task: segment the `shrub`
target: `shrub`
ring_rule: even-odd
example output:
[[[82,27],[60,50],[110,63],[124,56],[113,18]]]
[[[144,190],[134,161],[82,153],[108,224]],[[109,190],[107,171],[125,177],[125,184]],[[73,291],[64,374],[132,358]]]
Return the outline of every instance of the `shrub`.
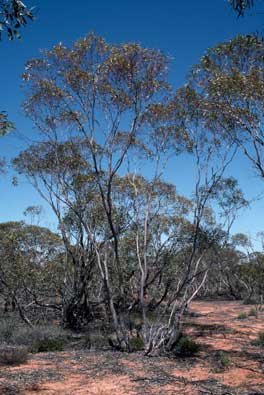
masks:
[[[242,312],[238,314],[237,319],[242,320],[243,320],[247,318],[247,314],[244,312]]]
[[[186,336],[182,336],[177,343],[174,350],[174,354],[177,356],[192,356],[196,354],[200,351],[200,345],[198,344],[193,340]]]
[[[24,363],[28,360],[28,351],[26,347],[20,346],[2,345],[0,348],[0,363],[4,365],[18,365]]]
[[[37,326],[33,328],[23,325],[13,326],[13,328],[8,325],[5,333],[0,335],[0,342],[9,344],[13,345],[17,345],[26,346],[30,352],[58,351],[63,351],[64,346],[68,339],[68,333],[62,329],[58,327],[54,326]]]
[[[57,351],[62,351],[67,340],[67,337],[64,331],[59,328],[55,327],[37,327],[32,329],[29,334],[28,343],[32,352],[36,353],[40,352]]]
[[[46,338],[48,339],[41,339],[35,342],[34,347],[34,352],[48,352],[59,351],[63,351],[65,342],[61,339],[50,339]]]
[[[129,343],[131,351],[135,352],[136,351],[140,351],[144,349],[144,342],[142,338],[140,337],[135,336],[131,338]]]
[[[258,337],[257,339],[253,341],[253,344],[259,346],[264,347],[264,332],[259,332]]]
[[[218,355],[219,359],[219,361],[220,363],[223,368],[227,368],[231,364],[231,360],[229,358],[227,354],[222,351],[220,351]]]
[[[248,314],[249,317],[254,317],[258,318],[258,312],[256,308],[251,308]]]

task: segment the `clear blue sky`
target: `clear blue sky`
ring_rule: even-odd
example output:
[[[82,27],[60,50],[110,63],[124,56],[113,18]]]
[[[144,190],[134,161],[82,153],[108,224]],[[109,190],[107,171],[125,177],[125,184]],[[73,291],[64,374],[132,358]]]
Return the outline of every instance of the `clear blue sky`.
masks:
[[[239,33],[249,33],[264,25],[264,15],[255,15],[237,19],[228,4],[228,0],[168,0],[158,1],[136,0],[132,1],[120,0],[99,0],[95,1],[83,0],[31,0],[31,4],[38,7],[37,20],[23,29],[23,41],[10,42],[6,39],[0,43],[1,59],[1,85],[0,108],[8,112],[10,119],[14,121],[20,133],[32,139],[36,134],[30,121],[25,119],[20,108],[23,97],[20,76],[27,60],[38,56],[40,48],[48,48],[61,41],[68,44],[81,37],[91,30],[105,37],[107,41],[114,43],[137,41],[144,46],[159,48],[173,58],[171,69],[171,79],[175,87],[184,83],[186,74],[192,65],[197,62],[206,49]],[[24,181],[15,189],[11,184],[12,171],[0,181],[1,198],[0,211],[0,221],[23,219],[23,212],[27,206],[40,203],[40,199],[36,192]],[[264,191],[264,183],[256,176],[246,160],[241,156],[236,159],[230,171],[239,181],[246,195],[250,199]],[[254,236],[256,232],[264,230],[262,215],[264,206],[264,198],[254,203],[249,210],[242,213],[233,230],[235,232],[243,232]],[[173,168],[169,168],[167,178],[177,184],[180,193],[189,193],[192,187],[188,179],[191,179],[191,170],[187,157],[180,157]],[[11,159],[26,145],[14,134],[2,138],[0,144],[0,155]],[[55,222],[49,210],[45,207],[46,213],[43,219],[43,225],[55,227]]]

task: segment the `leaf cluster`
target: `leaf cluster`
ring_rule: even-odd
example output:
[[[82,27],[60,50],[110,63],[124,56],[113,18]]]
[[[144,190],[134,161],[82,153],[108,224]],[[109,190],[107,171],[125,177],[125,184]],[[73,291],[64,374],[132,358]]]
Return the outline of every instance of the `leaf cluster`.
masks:
[[[26,26],[29,20],[34,20],[33,12],[33,8],[29,9],[22,1],[18,0],[0,0],[0,40],[1,40],[3,32],[6,31],[9,39],[12,40],[15,38],[21,38],[19,31],[20,28]]]

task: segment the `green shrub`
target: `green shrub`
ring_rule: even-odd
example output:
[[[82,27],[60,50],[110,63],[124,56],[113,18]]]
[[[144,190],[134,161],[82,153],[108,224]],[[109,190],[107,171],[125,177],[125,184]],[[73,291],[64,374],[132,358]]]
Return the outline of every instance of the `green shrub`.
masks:
[[[33,328],[23,325],[13,325],[13,328],[10,324],[6,324],[6,328],[2,325],[5,330],[1,333],[0,338],[0,343],[6,343],[12,345],[17,345],[26,346],[30,352],[58,351],[62,351],[65,345],[68,340],[68,333],[59,327],[53,326],[37,326]],[[0,329],[1,331],[1,324]]]
[[[135,336],[131,338],[129,343],[131,351],[135,352],[136,351],[140,351],[144,349],[144,342],[142,338],[140,337]]]
[[[40,352],[57,351],[63,351],[65,345],[67,341],[67,337],[65,332],[61,328],[55,327],[37,327],[28,332],[28,338],[27,342],[30,348],[31,352],[36,353]]]
[[[257,339],[253,341],[253,344],[259,346],[264,347],[264,332],[259,332],[258,337]]]
[[[238,314],[237,319],[242,320],[243,320],[247,318],[247,314],[244,312],[242,312]]]
[[[251,308],[248,314],[249,317],[256,317],[257,319],[258,315],[258,312],[256,308]]]
[[[18,365],[24,363],[28,360],[28,351],[26,347],[20,346],[2,345],[0,348],[0,363],[4,365]]]
[[[174,354],[177,356],[193,356],[199,352],[201,347],[193,340],[186,336],[182,336],[177,343],[174,350]]]
[[[62,339],[41,339],[37,341],[36,341],[34,345],[34,352],[48,352],[59,351],[63,351],[65,343]]]
[[[231,360],[229,358],[227,354],[222,351],[221,350],[218,354],[219,361],[221,365],[223,368],[227,368],[231,364]]]

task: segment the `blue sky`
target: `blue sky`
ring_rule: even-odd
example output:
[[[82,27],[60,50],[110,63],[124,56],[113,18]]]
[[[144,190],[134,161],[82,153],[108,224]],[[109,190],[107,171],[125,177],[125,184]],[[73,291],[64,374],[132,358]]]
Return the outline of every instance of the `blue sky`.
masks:
[[[37,135],[30,121],[25,118],[20,108],[23,97],[20,76],[27,60],[39,56],[39,48],[48,48],[59,42],[69,44],[91,31],[103,36],[111,43],[132,42],[139,42],[142,46],[158,48],[172,58],[170,77],[174,87],[179,86],[185,82],[185,77],[192,65],[197,62],[207,48],[241,33],[248,33],[261,29],[264,22],[263,15],[250,15],[238,19],[229,6],[227,0],[173,0],[153,1],[99,0],[95,1],[83,0],[31,0],[30,4],[38,7],[36,22],[30,24],[22,31],[23,40],[10,42],[6,39],[0,43],[1,59],[1,85],[0,108],[7,111],[11,120],[15,122],[19,133],[32,140]],[[1,198],[0,211],[0,221],[23,219],[23,212],[29,205],[40,204],[40,197],[25,181],[21,181],[18,187],[13,187],[11,184],[12,170],[0,181]],[[249,199],[259,196],[264,190],[264,184],[250,167],[249,163],[240,155],[233,164],[229,172],[238,179],[242,188]],[[243,232],[252,236],[264,229],[262,217],[264,198],[255,201],[247,211],[242,212],[234,227],[233,232]],[[167,179],[178,186],[178,192],[189,193],[192,187],[191,182],[191,170],[187,155],[178,158],[175,164],[168,169]],[[15,133],[0,139],[0,155],[10,159],[26,146],[24,140]],[[55,221],[46,206],[42,221],[42,225],[55,227]]]

